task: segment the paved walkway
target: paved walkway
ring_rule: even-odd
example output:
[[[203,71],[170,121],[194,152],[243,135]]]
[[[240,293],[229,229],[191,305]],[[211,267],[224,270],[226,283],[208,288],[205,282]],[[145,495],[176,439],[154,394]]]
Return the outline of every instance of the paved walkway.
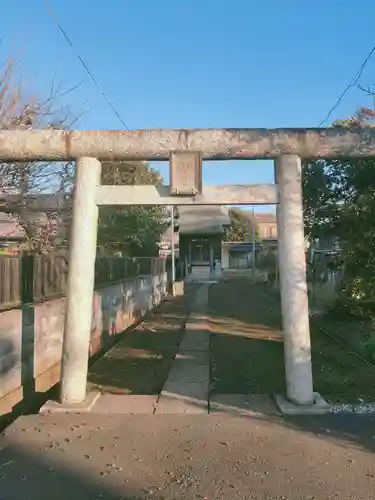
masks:
[[[50,495],[55,499],[178,499],[305,499],[310,498],[375,499],[375,418],[351,415],[285,418],[277,413],[269,395],[270,388],[283,387],[280,319],[277,300],[260,287],[253,288],[248,281],[233,280],[209,287],[201,286],[194,303],[190,302],[191,313],[185,331],[181,327],[187,304],[177,298],[167,302],[140,327],[131,332],[108,354],[107,359],[91,369],[91,387],[101,387],[104,393],[90,414],[50,414],[20,417],[0,439],[0,500],[39,499]],[[106,377],[105,368],[113,359],[116,376]],[[124,365],[133,361],[136,365],[129,371]],[[163,359],[153,359],[155,352]],[[152,358],[150,364],[143,359]]]
[[[190,300],[178,298],[168,300],[135,329],[126,333],[122,340],[103,358],[91,367],[89,373],[90,388],[99,388],[104,394],[92,410],[98,413],[147,414],[188,414],[213,413],[224,411],[273,415],[277,413],[272,396],[274,392],[285,392],[283,341],[281,333],[281,316],[278,296],[263,284],[253,284],[247,278],[233,278],[214,284],[191,284]],[[358,403],[362,401],[375,402],[375,368],[364,363],[312,325],[312,350],[314,385],[315,390],[331,403]]]
[[[205,284],[195,285],[190,293],[189,312],[186,321],[186,309],[180,299],[166,301],[161,308],[133,331],[128,332],[122,340],[103,358],[92,366],[89,373],[90,389],[99,388],[103,394],[92,409],[91,413],[108,414],[200,414],[230,412],[237,414],[255,414],[277,415],[277,409],[271,397],[272,389],[283,390],[283,347],[279,327],[279,309],[270,310],[270,299],[265,292],[245,280],[246,287],[251,289],[252,299],[246,308],[248,322],[242,321],[236,317],[238,311],[243,313],[243,302],[236,292],[242,281],[222,282],[216,285]],[[227,306],[234,316],[230,317]]]

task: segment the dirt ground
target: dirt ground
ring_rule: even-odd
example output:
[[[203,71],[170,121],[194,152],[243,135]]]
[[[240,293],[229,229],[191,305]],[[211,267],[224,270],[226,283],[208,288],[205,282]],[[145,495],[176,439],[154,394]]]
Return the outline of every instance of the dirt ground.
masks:
[[[166,298],[158,308],[146,315],[145,319],[137,326],[129,329],[122,334],[119,342],[103,357],[89,367],[88,382],[88,389],[99,389],[102,393],[125,394],[159,394],[169,371],[171,362],[176,354],[178,346],[181,341],[187,312],[187,304],[185,298]]]
[[[267,393],[284,390],[284,367],[282,338],[280,333],[281,327],[279,309],[278,304],[271,301],[262,287],[252,285],[248,279],[232,279],[228,281],[219,283],[209,288],[209,308],[211,333],[211,361],[212,383],[211,388],[213,392],[230,394]]]
[[[283,344],[280,333],[281,327],[280,303],[277,294],[263,284],[252,284],[248,279],[239,279],[221,282],[211,287],[209,293],[209,305],[212,333],[211,337],[212,357],[211,361],[212,381],[211,390],[217,393],[268,393],[285,390],[284,383],[285,377],[284,373]],[[330,402],[351,403],[365,401],[375,401],[375,367],[367,364],[351,353],[347,349],[324,334],[316,324],[312,321],[311,334],[314,389],[319,392]]]

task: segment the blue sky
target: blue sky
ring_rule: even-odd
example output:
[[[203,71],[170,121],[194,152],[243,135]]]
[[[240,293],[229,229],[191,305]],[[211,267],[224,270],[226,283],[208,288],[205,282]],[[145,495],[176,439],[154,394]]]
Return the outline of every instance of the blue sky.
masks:
[[[157,0],[49,0],[50,6],[105,92],[130,128],[171,127],[292,127],[317,126],[357,70],[374,43],[375,2],[371,0],[354,1],[316,0],[312,2],[292,0],[230,0]],[[120,129],[122,125],[102,98],[53,22],[41,0],[0,0],[1,38],[0,52],[3,59],[13,54],[18,62],[18,73],[27,89],[41,96],[47,95],[54,77],[67,89],[83,81],[79,88],[66,97],[75,113],[86,111],[76,127],[83,129]],[[271,162],[214,162],[205,166],[204,176],[208,184],[272,182],[273,168]],[[373,105],[372,100],[353,87],[331,118],[345,117],[354,112],[358,105]],[[367,66],[360,81],[364,87],[375,83],[375,56]],[[162,174],[166,172],[165,166],[161,165]]]

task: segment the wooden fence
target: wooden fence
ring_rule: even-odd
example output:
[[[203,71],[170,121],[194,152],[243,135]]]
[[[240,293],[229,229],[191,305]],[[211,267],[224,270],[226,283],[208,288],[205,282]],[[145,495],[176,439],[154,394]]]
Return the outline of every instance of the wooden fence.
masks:
[[[0,255],[0,310],[8,309],[19,306],[23,303],[37,302],[64,295],[66,291],[68,270],[68,257],[66,253],[46,256],[32,256],[28,255],[16,256]],[[157,275],[166,271],[166,264],[164,259],[147,257],[126,258],[120,257],[98,257],[95,264],[95,286],[103,286],[129,278],[145,275]]]
[[[21,279],[21,261],[19,257],[13,256],[0,256],[0,309],[7,309],[19,305],[20,301]]]

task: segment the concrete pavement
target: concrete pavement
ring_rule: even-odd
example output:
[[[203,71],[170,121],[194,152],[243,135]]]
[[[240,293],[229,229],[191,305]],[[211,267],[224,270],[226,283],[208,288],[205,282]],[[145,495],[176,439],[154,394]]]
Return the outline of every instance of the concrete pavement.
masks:
[[[197,415],[128,416],[70,415],[59,414],[22,417],[6,431],[6,435],[0,438],[1,457],[0,466],[0,498],[10,500],[38,500],[51,497],[55,500],[96,499],[147,499],[159,500],[194,499],[321,499],[375,499],[375,423],[373,417],[333,416],[296,418],[292,419]]]
[[[0,500],[31,500],[51,497],[55,500],[94,499],[128,500],[225,499],[375,499],[375,418],[371,416],[340,415],[281,417],[268,394],[224,394],[219,392],[209,395],[212,374],[207,372],[210,368],[210,341],[205,314],[208,285],[203,285],[198,294],[198,303],[193,304],[182,341],[160,394],[105,394],[98,400],[91,414],[45,414],[21,417],[0,437]],[[248,368],[236,356],[231,364],[246,368],[246,378],[254,373],[254,363]],[[221,377],[230,376],[223,364],[218,373]],[[270,326],[266,331],[268,338],[278,337]],[[260,332],[252,326],[247,333],[252,336]],[[222,354],[235,354],[224,344]],[[247,332],[239,330],[231,333],[236,337]],[[225,382],[222,387],[235,387]],[[240,351],[247,352],[241,342]],[[261,305],[253,304],[258,311]]]

